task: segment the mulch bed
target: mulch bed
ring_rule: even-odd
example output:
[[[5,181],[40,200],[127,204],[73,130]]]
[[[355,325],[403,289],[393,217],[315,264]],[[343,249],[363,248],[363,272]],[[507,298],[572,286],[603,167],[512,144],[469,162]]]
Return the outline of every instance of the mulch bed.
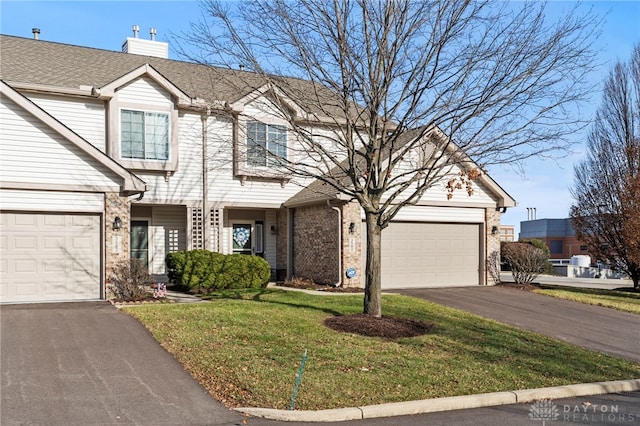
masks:
[[[434,325],[423,321],[413,319],[390,316],[375,317],[370,315],[362,314],[356,314],[352,315],[336,316],[327,318],[324,322],[325,326],[337,331],[371,337],[381,337],[389,339],[395,339],[418,336],[428,334],[434,329]]]
[[[536,289],[538,289],[541,287],[539,285],[534,283],[530,284],[520,284],[509,282],[503,282],[498,284],[497,283],[496,287],[509,288],[521,290],[526,291],[532,291]]]

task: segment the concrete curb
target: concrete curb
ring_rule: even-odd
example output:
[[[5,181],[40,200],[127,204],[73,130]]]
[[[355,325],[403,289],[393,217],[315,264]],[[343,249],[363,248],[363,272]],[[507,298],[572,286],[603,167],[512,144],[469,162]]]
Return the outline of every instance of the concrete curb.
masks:
[[[262,408],[238,408],[234,410],[253,416],[282,421],[317,422],[332,422],[418,414],[520,403],[524,403],[542,399],[555,399],[611,393],[640,391],[640,379],[612,381],[569,385],[543,388],[500,392],[412,401],[357,407],[313,411],[309,410],[294,411]]]

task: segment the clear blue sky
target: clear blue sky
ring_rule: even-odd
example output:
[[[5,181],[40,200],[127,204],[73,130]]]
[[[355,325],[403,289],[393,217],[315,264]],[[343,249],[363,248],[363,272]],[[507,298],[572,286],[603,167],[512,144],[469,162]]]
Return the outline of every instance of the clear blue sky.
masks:
[[[175,58],[175,53],[171,48],[172,33],[189,31],[191,22],[196,22],[201,15],[198,1],[31,1],[0,0],[0,33],[32,38],[32,28],[36,27],[41,29],[40,39],[45,40],[118,51],[126,38],[132,36],[132,24],[140,25],[140,38],[149,38],[149,27],[157,28],[157,40],[170,42],[170,57]],[[492,177],[518,201],[518,207],[509,209],[502,219],[502,224],[514,224],[518,230],[520,221],[527,220],[527,207],[536,207],[538,218],[567,218],[571,199],[568,189],[573,183],[573,165],[584,156],[582,141],[585,137],[585,132],[574,136],[579,143],[571,156],[556,160],[530,160],[525,165],[526,176],[522,177],[509,168],[490,170]],[[603,65],[593,74],[593,81],[599,83],[605,79],[610,68],[618,59],[627,61],[635,44],[640,43],[640,1],[586,1],[579,6],[585,11],[593,8],[593,12],[605,19],[602,35],[595,46],[600,51],[599,58]],[[576,2],[554,1],[549,4],[549,13],[558,14],[574,6]],[[600,101],[600,93],[595,91],[588,114],[593,114]]]

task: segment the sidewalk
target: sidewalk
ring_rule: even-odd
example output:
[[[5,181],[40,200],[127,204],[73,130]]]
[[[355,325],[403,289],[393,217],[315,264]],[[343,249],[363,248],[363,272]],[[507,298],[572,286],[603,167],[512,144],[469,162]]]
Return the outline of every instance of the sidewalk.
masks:
[[[533,389],[500,392],[424,400],[335,409],[313,411],[305,410],[297,411],[256,408],[236,408],[235,410],[252,416],[281,421],[312,422],[334,422],[352,420],[358,420],[421,414],[446,411],[532,402],[538,400],[567,398],[572,397],[636,391],[640,390],[640,379],[591,383]]]
[[[544,275],[540,275],[533,281],[536,283],[550,285],[602,289],[633,288],[633,282],[629,279],[607,279],[603,278],[599,279],[593,278],[574,278],[558,276]],[[504,282],[514,282],[511,272],[501,272],[501,280]]]

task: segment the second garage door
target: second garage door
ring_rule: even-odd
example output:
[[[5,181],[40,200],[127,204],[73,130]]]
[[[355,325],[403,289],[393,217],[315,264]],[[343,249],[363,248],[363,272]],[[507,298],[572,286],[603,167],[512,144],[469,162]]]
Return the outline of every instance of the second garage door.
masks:
[[[467,286],[480,284],[480,224],[461,224],[394,222],[382,232],[382,289],[441,286]]]
[[[101,248],[100,216],[87,214],[16,213],[4,212],[0,214],[0,302],[34,302],[99,299],[101,295]]]

